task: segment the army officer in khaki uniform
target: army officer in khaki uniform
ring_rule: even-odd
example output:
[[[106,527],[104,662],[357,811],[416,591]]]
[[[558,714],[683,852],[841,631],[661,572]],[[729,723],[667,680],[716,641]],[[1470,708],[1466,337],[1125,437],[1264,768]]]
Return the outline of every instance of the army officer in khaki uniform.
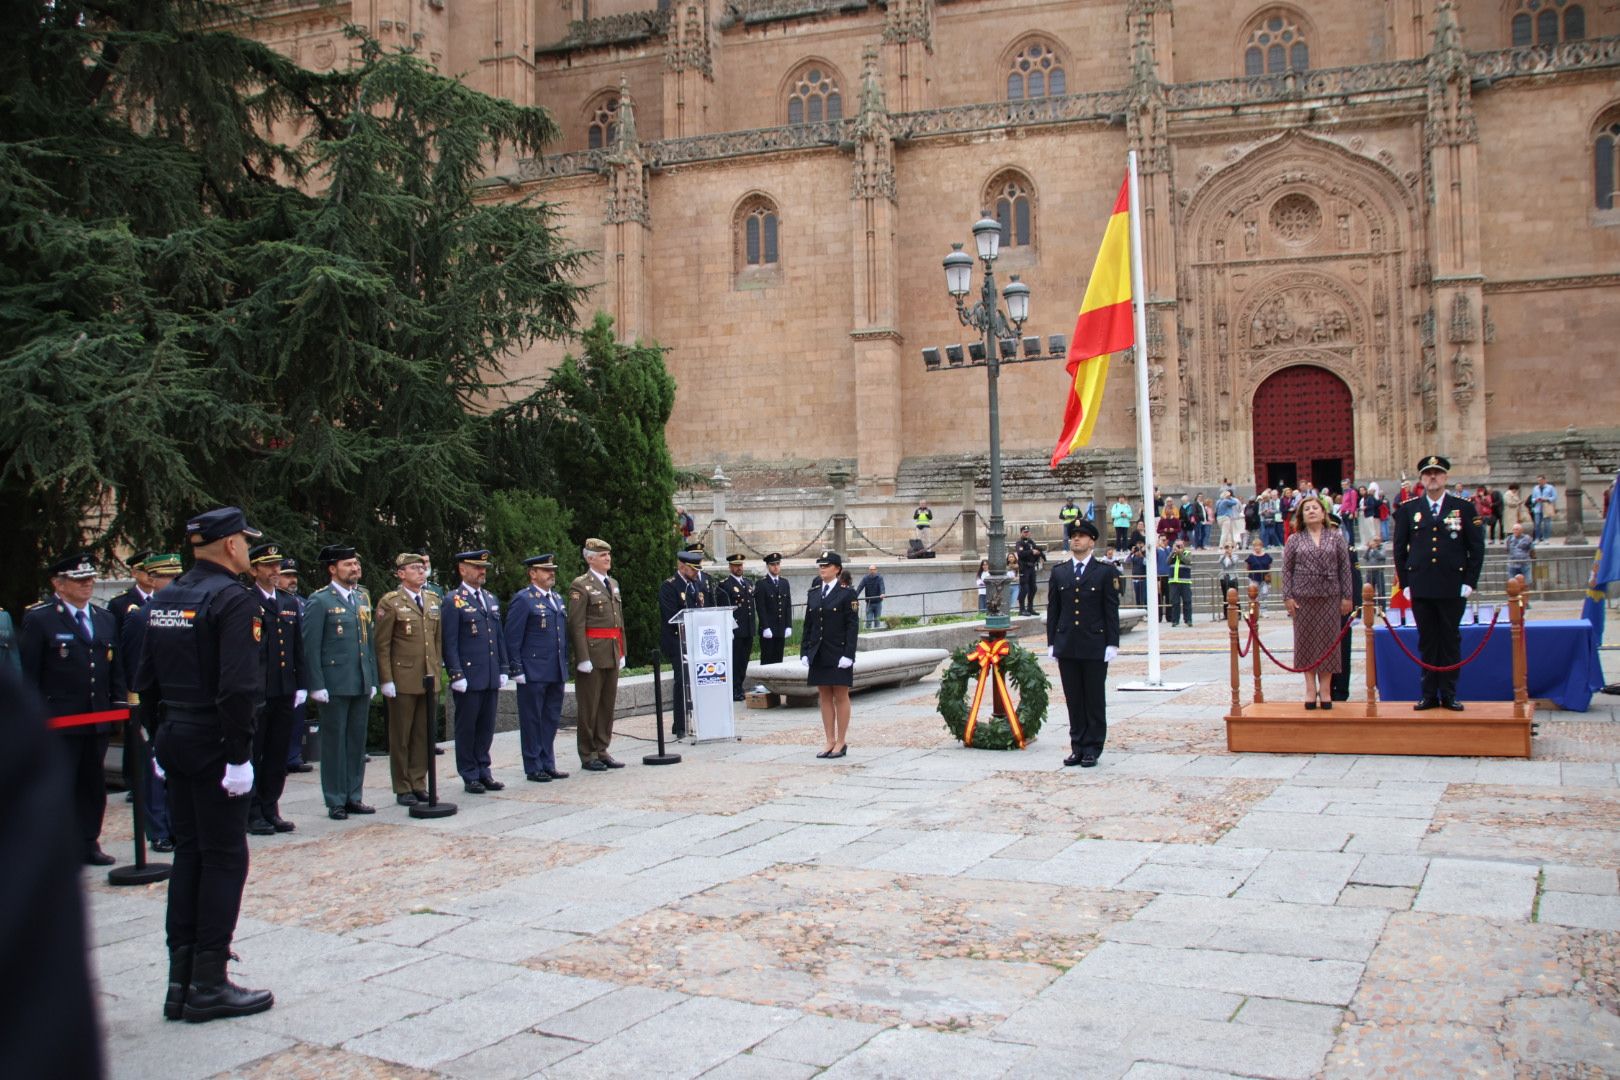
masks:
[[[588,570],[570,583],[566,614],[571,653],[576,660],[577,743],[583,769],[595,772],[624,766],[607,753],[612,734],[619,671],[625,666],[625,644],[622,600],[618,583],[610,576],[612,560],[610,545],[593,537],[585,542],[583,554]]]
[[[409,806],[427,800],[428,704],[424,681],[426,674],[438,676],[442,640],[439,601],[424,588],[429,565],[420,553],[408,552],[396,556],[395,568],[401,587],[382,596],[376,607],[376,650],[382,693],[387,700],[389,757],[392,786],[398,805]]]

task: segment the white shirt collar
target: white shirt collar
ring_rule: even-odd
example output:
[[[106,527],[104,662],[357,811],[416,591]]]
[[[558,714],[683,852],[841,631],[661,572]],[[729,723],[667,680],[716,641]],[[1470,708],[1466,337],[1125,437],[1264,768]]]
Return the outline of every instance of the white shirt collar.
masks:
[[[275,595],[274,590],[267,592],[261,585],[257,587],[262,596],[266,599],[275,600]]]
[[[331,586],[345,602],[349,601],[353,594],[353,589],[345,587],[335,580],[331,582]]]
[[[69,612],[76,622],[80,614],[88,614],[89,610],[89,603],[82,607],[77,607],[58,594],[57,599]]]
[[[609,580],[607,575],[603,575],[593,569],[589,572],[600,582],[604,589],[609,588]]]
[[[402,585],[402,589],[413,602],[420,602],[421,598],[421,591],[413,591],[409,588]]]
[[[155,594],[142,589],[138,585],[134,587],[140,600],[143,604],[148,601],[150,601]]]

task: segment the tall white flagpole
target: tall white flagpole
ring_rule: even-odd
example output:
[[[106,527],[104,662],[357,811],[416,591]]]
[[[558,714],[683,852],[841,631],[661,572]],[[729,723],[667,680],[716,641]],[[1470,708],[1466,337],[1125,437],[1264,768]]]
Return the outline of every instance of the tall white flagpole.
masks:
[[[1131,277],[1133,305],[1137,432],[1144,504],[1142,514],[1145,524],[1152,522],[1144,537],[1147,546],[1145,568],[1147,593],[1146,618],[1148,641],[1148,669],[1146,683],[1120,684],[1126,690],[1180,690],[1187,684],[1165,684],[1162,679],[1158,609],[1158,580],[1156,552],[1158,515],[1153,505],[1153,458],[1146,342],[1145,297],[1141,213],[1137,152],[1131,149],[1128,153],[1128,192]]]

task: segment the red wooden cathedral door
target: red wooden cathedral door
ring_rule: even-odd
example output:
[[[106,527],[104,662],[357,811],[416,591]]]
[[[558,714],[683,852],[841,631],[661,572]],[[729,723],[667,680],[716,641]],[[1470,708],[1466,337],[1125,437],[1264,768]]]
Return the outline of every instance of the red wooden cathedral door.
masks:
[[[1314,485],[1340,491],[1345,478],[1354,476],[1354,421],[1351,390],[1343,381],[1325,369],[1309,365],[1296,365],[1276,371],[1257,388],[1252,402],[1254,466],[1257,488]]]

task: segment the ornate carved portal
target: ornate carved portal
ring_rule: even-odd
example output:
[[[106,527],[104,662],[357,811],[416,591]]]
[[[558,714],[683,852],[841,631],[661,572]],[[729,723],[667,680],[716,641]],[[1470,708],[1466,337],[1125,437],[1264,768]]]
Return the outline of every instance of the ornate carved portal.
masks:
[[[1202,172],[1185,211],[1180,258],[1193,272],[1190,320],[1203,347],[1180,358],[1180,394],[1186,406],[1184,425],[1166,444],[1179,452],[1181,475],[1194,482],[1252,473],[1265,485],[1268,461],[1289,461],[1298,481],[1313,480],[1313,459],[1338,458],[1349,471],[1357,444],[1368,475],[1393,475],[1416,450],[1407,444],[1419,408],[1402,389],[1416,378],[1417,293],[1409,279],[1420,213],[1414,191],[1384,165],[1322,138],[1292,132],[1263,141],[1222,169]],[[1290,379],[1315,378],[1343,393],[1342,415],[1319,415],[1324,399],[1302,414],[1290,409],[1283,428],[1261,410],[1261,388],[1287,371]],[[1263,458],[1262,439],[1279,439],[1290,423],[1303,435],[1324,424],[1341,425],[1342,444]]]
[[[1252,406],[1254,473],[1257,490],[1267,487],[1298,487],[1307,483],[1340,491],[1345,480],[1355,475],[1355,446],[1353,400],[1350,388],[1329,371],[1309,364],[1296,364],[1282,368],[1264,380],[1255,392]]]

